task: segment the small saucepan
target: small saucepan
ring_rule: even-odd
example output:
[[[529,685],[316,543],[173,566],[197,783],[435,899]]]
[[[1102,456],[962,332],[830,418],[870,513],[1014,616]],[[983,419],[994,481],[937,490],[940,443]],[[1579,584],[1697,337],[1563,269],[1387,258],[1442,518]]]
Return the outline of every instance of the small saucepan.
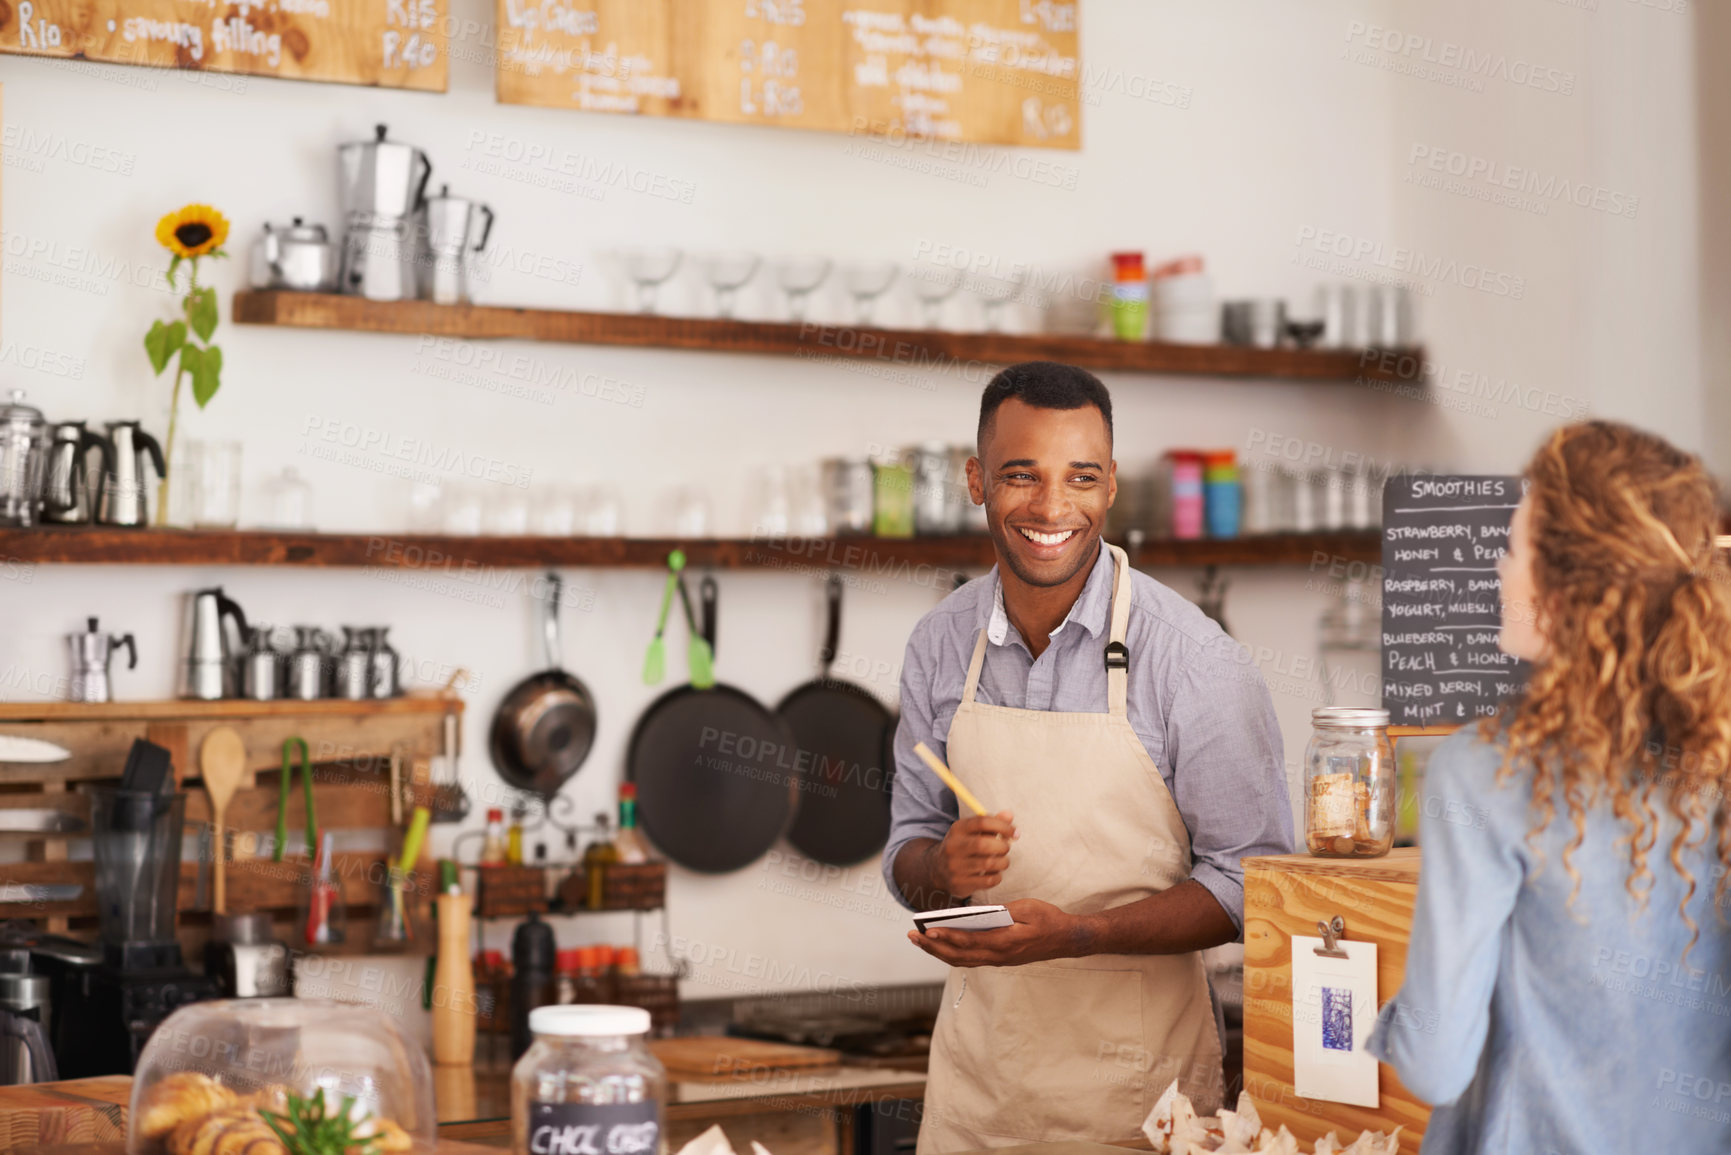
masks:
[[[521,681],[505,696],[494,716],[489,735],[489,752],[495,768],[507,784],[550,799],[587,759],[593,744],[597,722],[593,696],[582,681],[562,668],[558,618],[563,582],[556,574],[548,574],[549,592],[542,606],[544,639],[548,668]]]

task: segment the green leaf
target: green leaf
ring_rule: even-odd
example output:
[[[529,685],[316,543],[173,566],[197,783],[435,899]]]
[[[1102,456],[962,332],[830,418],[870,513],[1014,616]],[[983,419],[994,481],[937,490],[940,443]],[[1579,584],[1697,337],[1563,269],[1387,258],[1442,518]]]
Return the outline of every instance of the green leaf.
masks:
[[[184,322],[178,321],[166,324],[160,320],[153,323],[144,340],[145,347],[154,371],[158,376],[162,373],[169,361],[185,342],[186,327]]]
[[[200,409],[204,408],[217,392],[220,385],[220,373],[222,366],[222,353],[219,347],[212,345],[204,349],[199,360],[199,366],[194,372],[192,384],[193,397]]]
[[[171,289],[175,286],[175,275],[182,261],[181,256],[175,255],[165,273],[165,277]]]
[[[214,288],[207,287],[194,290],[188,297],[187,310],[193,330],[201,340],[208,342],[213,334],[218,322],[217,299]]]

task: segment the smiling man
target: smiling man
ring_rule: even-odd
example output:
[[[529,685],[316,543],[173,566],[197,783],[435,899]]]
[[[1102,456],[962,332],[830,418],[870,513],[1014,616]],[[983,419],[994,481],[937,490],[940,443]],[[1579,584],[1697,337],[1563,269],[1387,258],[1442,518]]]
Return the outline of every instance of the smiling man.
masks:
[[[914,944],[952,965],[934,1037],[918,1155],[1055,1140],[1133,1141],[1160,1091],[1176,1077],[1204,1115],[1222,1098],[1221,1040],[1200,950],[1239,938],[1242,920],[1242,856],[1290,852],[1294,838],[1280,739],[1268,691],[1244,650],[1184,598],[1131,567],[1101,536],[1116,490],[1110,396],[1097,378],[1075,367],[1035,361],[1004,369],[981,398],[977,457],[967,464],[970,495],[986,508],[998,566],[950,596],[915,627],[904,659],[891,836],[883,860],[891,888],[914,910],[974,903],[1006,903],[1015,925],[994,930],[909,933]],[[935,749],[992,815],[960,817],[956,799],[912,752],[920,741]]]

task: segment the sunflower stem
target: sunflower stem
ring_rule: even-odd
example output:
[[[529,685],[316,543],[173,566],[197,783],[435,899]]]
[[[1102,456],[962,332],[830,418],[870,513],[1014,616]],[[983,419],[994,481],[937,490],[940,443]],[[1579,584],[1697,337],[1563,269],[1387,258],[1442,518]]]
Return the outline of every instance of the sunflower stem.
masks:
[[[177,370],[172,393],[170,415],[164,447],[165,473],[159,480],[158,497],[155,524],[159,529],[168,526],[170,482],[174,467],[174,453],[181,386],[186,373],[184,366],[177,360]],[[182,307],[188,323],[188,341],[191,337],[191,302],[196,290],[197,261],[195,257],[190,263],[189,274],[189,292],[182,302]]]

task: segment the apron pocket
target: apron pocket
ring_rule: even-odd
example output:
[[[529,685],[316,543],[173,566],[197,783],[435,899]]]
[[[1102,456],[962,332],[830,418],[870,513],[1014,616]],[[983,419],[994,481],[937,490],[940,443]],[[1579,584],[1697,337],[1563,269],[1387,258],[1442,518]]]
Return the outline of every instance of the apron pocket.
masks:
[[[1136,1136],[1148,1110],[1145,1086],[1152,1058],[1146,1048],[1143,1020],[1142,974],[1134,970],[1098,970],[1046,965],[1028,965],[1000,970],[991,979],[1003,985],[995,1027],[995,1053],[985,1056],[983,1085],[991,1089],[997,1109],[980,1123],[983,1130],[1032,1140],[1123,1139]]]

